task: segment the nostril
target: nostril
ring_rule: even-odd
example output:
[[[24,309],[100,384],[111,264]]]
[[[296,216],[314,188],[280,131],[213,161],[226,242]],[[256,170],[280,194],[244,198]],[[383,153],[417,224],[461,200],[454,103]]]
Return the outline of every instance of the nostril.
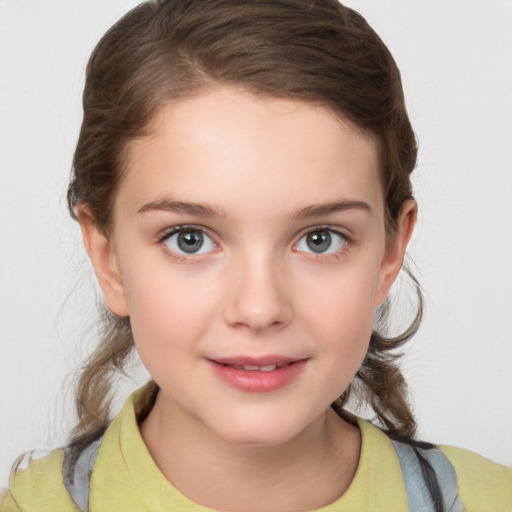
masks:
[[[231,267],[232,272],[229,284],[229,293],[225,309],[225,320],[231,326],[237,328],[245,327],[257,331],[268,329],[278,329],[288,324],[293,316],[293,311],[288,292],[289,280],[284,280],[283,275],[277,275],[276,264],[273,257],[257,257],[252,254],[248,261],[246,257],[239,264],[237,269]]]

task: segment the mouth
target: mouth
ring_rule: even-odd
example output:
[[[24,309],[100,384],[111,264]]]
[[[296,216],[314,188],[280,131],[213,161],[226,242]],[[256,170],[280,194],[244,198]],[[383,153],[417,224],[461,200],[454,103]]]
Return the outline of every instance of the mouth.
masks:
[[[294,362],[290,363],[274,363],[263,365],[253,365],[233,364],[229,364],[217,363],[223,366],[232,368],[236,370],[253,371],[270,372],[288,366]]]
[[[214,359],[207,359],[215,373],[222,381],[239,390],[253,392],[266,392],[273,391],[286,386],[298,378],[304,369],[309,358],[296,358],[277,356],[270,356],[257,358],[247,357],[242,357]]]
[[[236,370],[268,372],[287,367],[288,366],[307,359],[303,357],[299,358],[279,355],[268,355],[255,357],[249,356],[239,356],[223,358],[212,358],[210,361],[219,365],[232,368]]]

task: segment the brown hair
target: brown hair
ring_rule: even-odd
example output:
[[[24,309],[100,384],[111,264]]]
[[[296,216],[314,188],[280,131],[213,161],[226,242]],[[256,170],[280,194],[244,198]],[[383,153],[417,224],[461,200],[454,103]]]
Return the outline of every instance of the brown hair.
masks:
[[[403,202],[412,197],[410,174],[415,166],[417,151],[416,141],[406,111],[399,71],[387,47],[359,14],[333,0],[151,0],[143,3],[128,13],[107,32],[95,48],[88,63],[83,98],[84,116],[73,164],[74,170],[68,193],[69,210],[74,218],[77,204],[87,203],[98,226],[108,236],[114,198],[122,176],[124,150],[130,141],[143,135],[149,122],[164,102],[190,95],[211,84],[234,85],[259,95],[293,98],[326,106],[361,129],[378,137],[382,148],[382,179],[386,208],[385,216],[387,234],[392,237]],[[335,405],[340,414],[352,390],[372,406],[379,420],[389,433],[399,436],[413,436],[416,424],[407,402],[406,385],[391,351],[408,340],[417,329],[421,316],[421,306],[411,327],[400,337],[386,338],[384,333],[373,332],[368,353],[353,383]],[[109,420],[112,379],[116,372],[122,370],[134,346],[128,318],[119,318],[105,311],[103,336],[98,347],[89,359],[78,380],[77,397],[78,424],[74,432],[74,443],[80,445],[103,431]]]

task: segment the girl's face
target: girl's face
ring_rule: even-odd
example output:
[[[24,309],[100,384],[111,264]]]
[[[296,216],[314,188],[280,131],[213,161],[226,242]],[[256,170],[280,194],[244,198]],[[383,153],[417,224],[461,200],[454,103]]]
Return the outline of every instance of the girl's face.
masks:
[[[159,399],[164,417],[205,430],[229,442],[272,446],[293,438],[323,418],[327,408],[349,385],[365,356],[370,338],[375,308],[383,301],[400,267],[414,219],[414,204],[404,209],[396,239],[386,242],[383,196],[379,176],[378,142],[322,108],[298,101],[263,98],[230,88],[215,88],[194,97],[164,106],[151,124],[151,134],[130,144],[126,172],[115,201],[112,235],[109,242],[82,220],[87,244],[110,309],[119,315],[129,315],[138,354],[161,389]]]

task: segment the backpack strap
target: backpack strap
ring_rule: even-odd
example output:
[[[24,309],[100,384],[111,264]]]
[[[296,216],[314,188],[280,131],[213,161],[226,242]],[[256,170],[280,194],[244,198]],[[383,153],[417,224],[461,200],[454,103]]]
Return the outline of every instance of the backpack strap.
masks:
[[[443,511],[448,512],[466,512],[459,495],[457,476],[454,468],[449,460],[439,448],[422,448],[390,439],[398,456],[405,484],[410,512],[437,512],[432,493],[426,482],[425,467],[430,465],[434,472],[434,478],[440,491]]]
[[[65,448],[65,454],[62,471],[63,471],[63,482],[69,494],[81,512],[87,512],[89,503],[89,486],[90,478],[102,440],[102,436],[87,446],[81,451],[77,453],[69,448]]]
[[[444,512],[466,512],[458,493],[458,484],[456,472],[449,460],[442,451],[436,448],[426,449],[412,446],[405,443],[390,439],[399,459],[407,494],[409,510],[415,512],[436,512],[434,501],[425,480],[424,469],[419,457],[427,461],[433,469],[441,495]],[[71,497],[81,512],[88,512],[90,479],[102,440],[101,436],[78,453],[66,448],[63,466],[63,472],[64,484]]]

